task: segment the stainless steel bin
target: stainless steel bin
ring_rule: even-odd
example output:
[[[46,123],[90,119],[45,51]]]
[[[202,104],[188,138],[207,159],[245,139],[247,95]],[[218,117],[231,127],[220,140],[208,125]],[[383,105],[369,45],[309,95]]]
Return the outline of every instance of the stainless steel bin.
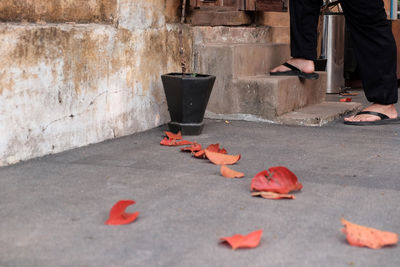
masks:
[[[326,13],[324,16],[323,25],[322,48],[321,55],[321,59],[326,59],[326,68],[327,76],[326,93],[340,93],[341,88],[345,86],[344,71],[344,50],[345,20],[343,13]]]

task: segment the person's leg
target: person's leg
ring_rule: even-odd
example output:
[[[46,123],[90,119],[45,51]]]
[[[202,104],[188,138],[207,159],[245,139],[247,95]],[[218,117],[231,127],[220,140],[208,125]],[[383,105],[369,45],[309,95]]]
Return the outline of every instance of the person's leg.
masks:
[[[290,38],[291,54],[292,58],[288,62],[288,63],[295,66],[305,73],[312,73],[314,70],[314,64],[313,60],[315,60],[317,55],[316,53],[317,43],[317,33],[318,21],[320,10],[323,0],[290,0],[289,6],[290,14]],[[271,70],[271,72],[280,72],[290,70],[285,66],[281,65]]]
[[[365,109],[365,111],[373,111],[385,114],[391,118],[397,118],[397,113],[394,105],[398,100],[398,95],[396,71],[396,44],[392,33],[391,22],[387,20],[385,11],[383,1],[379,0],[342,0],[341,3],[355,46],[356,55],[365,94],[368,100],[374,104]],[[379,117],[372,115],[359,115],[350,117],[345,119],[347,121],[370,121],[379,120]]]

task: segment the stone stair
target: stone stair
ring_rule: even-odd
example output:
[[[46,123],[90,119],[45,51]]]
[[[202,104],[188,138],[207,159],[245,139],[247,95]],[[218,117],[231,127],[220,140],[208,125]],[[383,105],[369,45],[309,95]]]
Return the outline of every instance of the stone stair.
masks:
[[[277,27],[288,28],[284,26],[240,27],[222,27],[194,27],[194,42],[193,46],[194,54],[194,72],[211,74],[217,77],[207,110],[206,117],[213,118],[250,118],[254,120],[266,120],[286,124],[321,125],[328,121],[338,117],[328,113],[325,119],[299,120],[301,109],[320,104],[324,102],[326,89],[326,74],[321,71],[319,80],[304,80],[297,77],[283,76],[269,76],[270,69],[284,62],[290,58],[290,48],[287,42],[278,43],[276,39],[285,39],[285,32],[281,33],[279,38],[276,33]],[[348,105],[344,111],[342,102],[330,105],[332,111],[341,113],[348,112],[348,108],[355,109],[360,107],[356,104]],[[295,118],[290,121],[290,115],[292,111]],[[338,106],[337,110],[332,106]]]

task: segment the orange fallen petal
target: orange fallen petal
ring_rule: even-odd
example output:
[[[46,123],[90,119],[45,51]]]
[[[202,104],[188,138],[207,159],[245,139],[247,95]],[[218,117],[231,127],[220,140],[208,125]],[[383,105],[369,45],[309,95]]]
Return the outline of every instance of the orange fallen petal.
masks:
[[[244,173],[239,172],[231,169],[224,165],[221,165],[220,171],[222,176],[226,177],[227,178],[242,178],[244,177]]]
[[[178,141],[176,142],[176,146],[190,145],[194,143],[193,142],[185,140],[180,140],[182,141]]]
[[[240,153],[239,155],[229,155],[216,152],[213,152],[206,149],[205,152],[207,158],[213,163],[217,165],[230,165],[234,164],[238,161],[239,161],[241,157]]]
[[[295,199],[295,197],[294,195],[286,194],[282,194],[271,192],[252,192],[252,196],[256,197],[257,196],[261,196],[262,198],[269,199]]]
[[[202,146],[201,145],[197,143],[194,143],[190,146],[179,149],[184,152],[197,152],[201,150],[202,148]]]
[[[224,148],[220,149],[219,146],[218,142],[217,144],[213,144],[209,145],[206,149],[212,152],[216,152],[224,154],[227,154],[227,150]],[[195,156],[193,157],[204,159],[206,158],[205,149],[203,150],[198,151],[192,155]]]
[[[219,239],[226,242],[232,247],[233,251],[234,250],[238,248],[253,248],[258,246],[260,242],[263,231],[261,230],[257,230],[257,231],[250,233],[249,234],[244,236],[239,234],[234,235],[231,237],[223,237]]]
[[[286,194],[293,191],[301,190],[303,186],[298,180],[295,174],[285,167],[281,166],[272,167],[267,170],[262,171],[254,176],[251,182],[251,190],[258,191],[264,191],[273,192],[281,194]]]
[[[174,139],[168,139],[166,136],[160,143],[160,145],[169,146],[176,146],[189,145],[193,144],[192,142],[185,140],[178,141]]]
[[[177,133],[176,134],[171,132],[165,131],[164,130],[164,134],[170,139],[181,140],[182,138],[181,131],[180,131]]]
[[[342,232],[346,235],[348,243],[353,246],[359,246],[364,247],[362,246],[368,247],[374,249],[378,249],[384,246],[389,245],[394,245],[398,243],[398,234],[390,232],[386,232],[376,229],[355,224],[352,223],[342,218],[341,221],[344,226]]]
[[[209,145],[206,149],[213,152],[219,152],[217,153],[227,154],[227,152],[225,148],[220,149],[222,148],[220,148],[218,142],[217,144],[213,144]]]
[[[108,219],[105,223],[107,225],[122,225],[131,223],[136,220],[139,214],[139,212],[131,213],[126,213],[125,211],[128,206],[135,204],[135,201],[131,200],[121,200],[116,203],[112,208]]]
[[[194,157],[199,158],[200,158],[204,159],[205,157],[205,150],[201,150],[199,151],[195,153],[194,152]]]
[[[340,102],[351,102],[352,100],[352,98],[348,97],[346,98],[342,98],[341,97]]]

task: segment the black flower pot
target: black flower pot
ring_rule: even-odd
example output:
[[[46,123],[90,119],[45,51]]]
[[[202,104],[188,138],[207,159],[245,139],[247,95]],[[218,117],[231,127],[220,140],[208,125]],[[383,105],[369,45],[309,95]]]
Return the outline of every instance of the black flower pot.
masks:
[[[198,135],[201,133],[204,126],[203,118],[216,77],[211,75],[195,74],[169,73],[170,74],[161,75],[171,120],[168,124],[170,131],[175,132],[182,131],[182,134],[187,135]]]

